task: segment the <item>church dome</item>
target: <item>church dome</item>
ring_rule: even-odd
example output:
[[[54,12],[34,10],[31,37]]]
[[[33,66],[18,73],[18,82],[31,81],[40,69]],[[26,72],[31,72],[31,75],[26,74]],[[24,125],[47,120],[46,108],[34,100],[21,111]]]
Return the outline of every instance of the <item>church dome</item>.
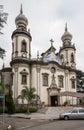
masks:
[[[61,39],[63,42],[67,40],[70,41],[72,40],[72,35],[68,32],[67,25],[66,23],[65,31],[61,38]]]
[[[22,6],[21,4],[20,14],[16,17],[15,21],[17,29],[18,28],[22,27],[25,28],[26,28],[28,24],[28,21],[24,14],[23,13]]]

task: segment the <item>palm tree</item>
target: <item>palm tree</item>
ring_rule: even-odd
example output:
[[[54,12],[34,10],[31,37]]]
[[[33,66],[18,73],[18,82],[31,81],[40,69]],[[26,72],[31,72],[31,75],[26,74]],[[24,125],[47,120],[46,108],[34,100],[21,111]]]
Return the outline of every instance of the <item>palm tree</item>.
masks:
[[[29,107],[33,99],[35,99],[39,96],[36,94],[35,95],[35,90],[36,92],[35,88],[30,88],[32,87],[28,88],[27,86],[24,86],[24,88],[21,93],[21,95],[17,96],[22,99],[22,104],[23,102],[23,100],[26,99],[27,101],[27,111],[29,114]]]
[[[17,98],[17,99],[21,99],[22,101],[22,108],[23,106],[25,97],[24,93],[25,95],[25,91],[24,88],[21,92],[21,93]]]

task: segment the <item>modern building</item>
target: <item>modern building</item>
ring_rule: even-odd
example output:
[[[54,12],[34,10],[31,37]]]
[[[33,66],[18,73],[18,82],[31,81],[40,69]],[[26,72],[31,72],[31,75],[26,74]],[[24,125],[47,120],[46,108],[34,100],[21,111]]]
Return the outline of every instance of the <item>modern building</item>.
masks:
[[[60,47],[59,52],[56,52],[56,48],[53,46],[53,40],[52,39],[50,40],[51,44],[50,47],[41,54],[41,56],[39,55],[39,53],[38,53],[36,58],[31,58],[31,54],[32,37],[30,33],[30,30],[27,30],[27,26],[28,26],[28,20],[25,15],[23,14],[22,6],[21,7],[19,15],[15,18],[16,29],[12,32],[12,60],[11,60],[10,65],[12,66],[9,69],[4,68],[2,69],[3,71],[2,72],[4,72],[5,70],[6,76],[4,76],[4,79],[7,79],[7,82],[12,86],[12,90],[13,90],[13,98],[16,99],[20,95],[23,88],[24,88],[24,86],[33,87],[36,89],[36,92],[39,95],[42,102],[45,102],[45,105],[48,105],[48,106],[63,105],[65,102],[68,102],[69,104],[74,105],[77,103],[76,97],[70,95],[71,93],[76,93],[76,57],[75,56],[76,55],[76,48],[75,48],[75,45],[72,43],[72,35],[68,32],[67,24],[66,23],[65,29],[63,35],[62,35],[61,40],[62,40],[61,47]],[[6,78],[7,77],[7,75],[10,75],[10,78]],[[7,86],[8,83],[4,85]],[[10,81],[11,81],[11,84]]]

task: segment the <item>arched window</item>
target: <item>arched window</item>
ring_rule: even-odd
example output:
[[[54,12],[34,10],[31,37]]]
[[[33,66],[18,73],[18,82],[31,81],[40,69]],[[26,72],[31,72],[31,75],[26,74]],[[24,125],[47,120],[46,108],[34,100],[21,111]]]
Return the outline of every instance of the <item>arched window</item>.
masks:
[[[24,39],[22,42],[22,52],[26,52],[27,51],[26,46],[26,41]]]
[[[22,84],[27,84],[27,75],[22,75]]]
[[[63,80],[64,76],[60,75],[58,76],[59,88],[63,88],[64,87],[63,82]]]
[[[71,85],[72,89],[75,89],[75,80],[74,76],[72,76],[71,81]]]
[[[27,82],[27,78],[28,72],[27,73],[26,69],[24,69],[20,72],[21,76],[21,84],[25,84],[26,86]]]
[[[47,73],[43,73],[42,76],[43,82],[43,86],[48,86],[48,74]]]
[[[60,57],[63,64],[64,61],[64,58],[63,53]]]
[[[71,62],[74,63],[74,54],[72,52],[71,57]]]
[[[71,80],[72,88],[75,89],[75,80]]]
[[[12,53],[14,53],[14,43],[12,41]]]

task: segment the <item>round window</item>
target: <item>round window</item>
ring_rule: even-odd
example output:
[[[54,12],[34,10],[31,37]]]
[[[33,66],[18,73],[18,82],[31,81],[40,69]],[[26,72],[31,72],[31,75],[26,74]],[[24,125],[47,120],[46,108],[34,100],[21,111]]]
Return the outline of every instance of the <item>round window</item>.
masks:
[[[51,70],[52,73],[55,73],[56,71],[55,67],[52,67]]]

